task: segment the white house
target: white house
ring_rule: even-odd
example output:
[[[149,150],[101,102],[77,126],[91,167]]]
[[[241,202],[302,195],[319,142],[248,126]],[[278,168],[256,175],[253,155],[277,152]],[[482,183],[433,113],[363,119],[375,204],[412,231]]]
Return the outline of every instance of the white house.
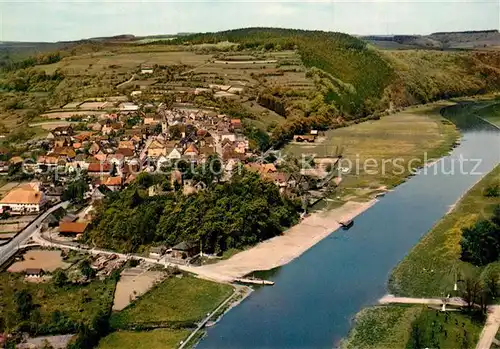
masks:
[[[222,133],[221,136],[220,140],[221,142],[227,139],[228,140],[231,142],[237,141],[236,140],[236,135],[233,133]]]
[[[139,106],[133,103],[127,102],[123,102],[125,103],[121,103],[120,106],[119,105],[121,111],[135,111],[139,110]]]
[[[0,202],[0,209],[3,211],[7,210],[18,213],[25,213],[40,212],[46,202],[46,199],[44,193],[40,191],[38,185],[30,183],[16,188],[10,191]]]
[[[167,156],[168,159],[171,160],[176,160],[181,159],[182,155],[180,151],[176,148],[174,148]]]
[[[157,159],[156,163],[157,165],[157,169],[161,169],[164,166],[169,164],[170,162],[170,161],[166,156],[162,155]]]

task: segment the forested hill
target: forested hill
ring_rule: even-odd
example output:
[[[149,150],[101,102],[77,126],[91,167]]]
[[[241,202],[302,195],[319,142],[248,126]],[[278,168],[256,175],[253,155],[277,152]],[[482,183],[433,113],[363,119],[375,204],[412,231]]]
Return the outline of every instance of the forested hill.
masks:
[[[380,51],[368,45],[365,41],[346,34],[331,32],[298,30],[271,28],[248,28],[215,33],[193,34],[168,42],[172,44],[195,44],[228,41],[240,44],[239,49],[262,47],[266,49],[281,48],[294,48],[298,50],[306,67],[317,67],[329,74],[335,87],[349,85],[349,94],[339,87],[324,97],[334,103],[339,115],[357,118],[364,117],[387,109],[391,102],[396,107],[428,102],[449,97],[483,93],[500,88],[500,52],[490,51],[449,51],[445,52],[437,51],[412,50],[402,51]]]
[[[339,79],[334,83],[343,82],[353,86],[355,93],[343,93],[339,90],[335,91],[337,95],[324,97],[334,100],[338,110],[346,114],[358,116],[365,116],[377,109],[383,109],[383,105],[378,105],[382,99],[384,90],[395,77],[394,71],[388,63],[374,50],[369,49],[366,42],[347,34],[330,32],[269,28],[247,28],[215,33],[195,34],[170,41],[174,44],[191,43],[195,44],[208,43],[216,43],[222,41],[228,41],[240,44],[240,49],[263,47],[267,49],[298,49],[305,66],[319,68],[332,75],[333,79]]]

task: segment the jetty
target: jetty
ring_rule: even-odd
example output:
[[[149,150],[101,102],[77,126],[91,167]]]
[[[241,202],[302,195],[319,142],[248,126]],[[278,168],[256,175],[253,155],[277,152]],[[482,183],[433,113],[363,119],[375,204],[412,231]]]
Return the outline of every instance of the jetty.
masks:
[[[240,283],[245,284],[266,285],[274,285],[274,282],[272,281],[254,278],[238,278],[233,281]]]

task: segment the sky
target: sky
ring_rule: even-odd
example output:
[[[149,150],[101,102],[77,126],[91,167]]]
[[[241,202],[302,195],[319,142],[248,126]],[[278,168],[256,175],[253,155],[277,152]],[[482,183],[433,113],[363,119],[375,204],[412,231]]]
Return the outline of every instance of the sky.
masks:
[[[64,0],[11,1],[0,0],[0,41],[61,41],[124,34],[132,34],[137,36],[167,34],[174,34],[178,32],[207,32],[257,26],[338,31],[356,35],[427,34],[438,31],[450,31],[500,29],[500,0],[440,0],[391,1],[387,0],[316,0],[289,1],[281,0],[271,1],[213,0],[183,1],[158,0],[154,1],[128,0]]]

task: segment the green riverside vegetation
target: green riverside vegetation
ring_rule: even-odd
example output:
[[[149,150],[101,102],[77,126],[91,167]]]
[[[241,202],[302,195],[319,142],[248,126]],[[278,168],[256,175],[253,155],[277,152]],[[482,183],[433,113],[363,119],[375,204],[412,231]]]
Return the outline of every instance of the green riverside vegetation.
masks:
[[[482,322],[459,312],[447,312],[443,313],[438,310],[429,309],[424,306],[403,306],[380,306],[363,309],[356,317],[356,326],[349,334],[348,338],[342,342],[341,347],[345,349],[382,349],[389,348],[393,349],[432,348],[473,348],[478,339],[482,328]]]
[[[408,255],[393,271],[389,285],[391,293],[415,297],[438,296],[451,291],[457,278],[461,276],[466,276],[476,268],[471,265],[460,261],[461,250],[460,243],[462,236],[462,229],[473,225],[481,218],[489,218],[495,206],[500,204],[500,198],[484,196],[485,189],[500,182],[500,166],[498,166],[486,176],[465,195],[451,212],[447,215],[412,249]]]
[[[391,276],[389,284],[390,291],[396,294],[415,297],[436,296],[448,293],[452,290],[457,279],[463,279],[476,274],[482,270],[469,263],[463,262],[460,258],[462,253],[461,244],[463,230],[473,226],[482,219],[489,219],[493,214],[495,207],[500,204],[500,197],[492,194],[500,183],[500,165],[493,170],[464,195],[451,212],[435,225],[431,231],[412,249],[408,255],[394,270]],[[491,104],[460,104],[444,111],[444,113],[467,113],[472,111],[481,116],[484,112],[484,108]]]

